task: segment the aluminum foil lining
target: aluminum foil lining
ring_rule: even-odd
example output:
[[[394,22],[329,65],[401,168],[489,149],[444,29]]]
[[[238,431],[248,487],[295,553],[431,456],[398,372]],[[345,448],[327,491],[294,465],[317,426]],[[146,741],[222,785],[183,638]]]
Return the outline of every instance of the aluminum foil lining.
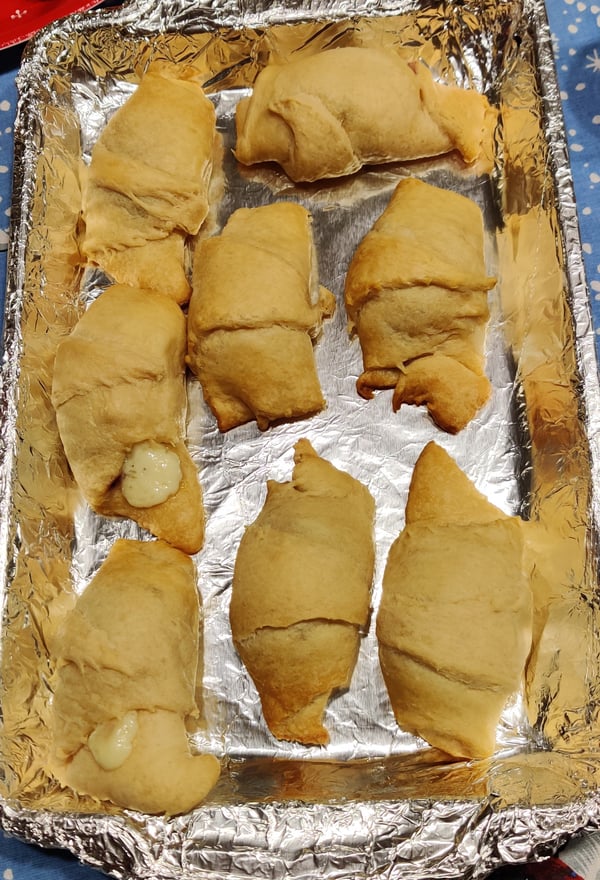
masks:
[[[9,832],[43,846],[66,848],[90,864],[121,878],[404,878],[482,877],[500,863],[544,858],[578,831],[598,825],[598,631],[597,562],[599,390],[590,315],[564,129],[542,0],[349,2],[223,3],[141,0],[121,7],[78,15],[49,26],[28,46],[20,73],[13,210],[2,375],[0,555],[2,564],[0,823]],[[225,192],[212,219],[217,229],[235,208],[289,197],[304,204],[313,215],[321,281],[337,295],[338,307],[315,351],[328,408],[315,418],[260,433],[253,423],[220,436],[195,379],[188,382],[188,441],[201,473],[208,519],[206,545],[196,559],[204,610],[204,700],[207,728],[194,742],[223,758],[223,776],[206,803],[189,815],[167,820],[110,808],[61,789],[46,773],[53,633],[75,594],[83,590],[117,536],[146,537],[130,523],[97,517],[82,503],[64,459],[49,399],[54,350],[88,302],[107,284],[102,274],[82,269],[77,248],[80,201],[78,170],[110,114],[126,100],[150,60],[192,62],[203,71],[206,90],[214,101],[225,146]],[[538,586],[535,647],[522,691],[509,702],[499,724],[497,753],[487,762],[452,762],[395,725],[380,674],[373,625],[363,641],[351,688],[331,701],[325,721],[333,737],[327,748],[306,748],[274,741],[263,723],[255,691],[230,642],[228,602],[237,544],[264,501],[266,479],[289,480],[294,442],[307,436],[320,454],[366,483],[377,501],[375,610],[388,549],[403,525],[408,484],[418,453],[431,438],[445,447],[479,488],[504,511],[541,521],[556,535]],[[383,209],[398,179],[408,173],[470,196],[482,207],[486,225],[488,269],[500,279],[491,294],[486,367],[494,388],[492,400],[460,435],[443,435],[420,408],[405,407],[393,415],[387,391],[365,403],[354,391],[362,360],[357,342],[348,339],[342,294],[344,275],[354,247]],[[235,106],[269,58],[286,59],[303,47],[316,49],[348,44],[409,46],[441,79],[482,90],[499,109],[495,167],[491,176],[472,176],[453,157],[364,170],[348,180],[295,187],[277,168],[241,169],[232,158]]]

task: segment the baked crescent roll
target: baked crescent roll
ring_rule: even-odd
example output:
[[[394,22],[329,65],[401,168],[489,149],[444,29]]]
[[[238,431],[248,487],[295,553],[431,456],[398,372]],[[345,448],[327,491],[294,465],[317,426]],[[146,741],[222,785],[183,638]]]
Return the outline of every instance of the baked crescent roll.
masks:
[[[262,431],[274,422],[303,418],[319,412],[325,404],[316,369],[313,342],[321,332],[323,319],[333,314],[335,303],[333,294],[319,285],[310,213],[300,205],[289,202],[277,202],[266,206],[238,209],[232,214],[221,234],[201,241],[195,250],[192,293],[188,321],[188,364],[201,383],[205,398],[223,432],[254,419]]]
[[[220,776],[219,760],[210,754],[191,754],[185,724],[200,715],[195,699],[200,629],[200,607],[192,559],[161,541],[143,542],[118,540],[66,619],[58,643],[53,706],[53,744],[51,770],[61,783],[83,794],[141,812],[175,814],[189,811],[203,800]]]
[[[249,165],[269,161],[278,162],[293,181],[312,181],[352,174],[366,164],[377,164],[436,156],[457,150],[468,165],[485,158],[485,167],[489,166],[494,114],[486,98],[477,92],[435,82],[431,73],[421,62],[407,59],[393,49],[344,47],[323,51],[283,64],[271,63],[260,71],[250,96],[241,100],[237,106],[235,155],[240,164]]]
[[[296,443],[292,481],[284,483],[268,482],[266,502],[257,519],[245,531],[236,558],[230,609],[230,618],[234,643],[259,693],[266,723],[276,738],[308,744],[325,744],[330,738],[321,718],[333,692],[349,685],[358,654],[360,636],[367,626],[374,561],[373,527],[374,523],[374,503],[369,491],[359,482],[318,456],[307,439]]]
[[[186,274],[184,255],[186,236],[198,232],[209,211],[209,190],[218,150],[214,107],[192,72],[174,65],[156,65],[147,72],[130,98],[110,119],[93,148],[90,164],[83,172],[83,217],[85,224],[82,251],[91,263],[99,266],[117,282],[167,293],[181,304],[189,299],[190,287]]]
[[[391,548],[384,573],[382,597],[376,623],[381,668],[398,725],[452,756],[481,759],[494,753],[498,721],[509,697],[520,689],[532,641],[532,600],[529,567],[524,549],[524,525],[519,518],[505,515],[480,494],[450,456],[434,443],[427,444],[417,461],[411,482],[406,513],[406,526]]]
[[[490,383],[484,373],[483,345],[489,313],[486,292],[495,285],[495,279],[487,275],[484,260],[484,234],[481,210],[470,198],[410,177],[399,182],[385,211],[357,247],[346,275],[345,296],[350,332],[358,334],[365,368],[356,385],[361,396],[371,399],[374,389],[394,388],[393,405],[395,411],[404,403],[427,406],[430,416],[443,429],[454,434],[462,429],[490,397]]]
[[[178,304],[162,294],[115,285],[103,291],[82,316],[69,336],[59,345],[55,359],[52,394],[60,436],[74,478],[90,506],[101,515],[127,517],[185,552],[194,553],[201,549],[204,533],[204,511],[197,471],[184,442],[184,420],[186,408],[185,371],[186,320]]]

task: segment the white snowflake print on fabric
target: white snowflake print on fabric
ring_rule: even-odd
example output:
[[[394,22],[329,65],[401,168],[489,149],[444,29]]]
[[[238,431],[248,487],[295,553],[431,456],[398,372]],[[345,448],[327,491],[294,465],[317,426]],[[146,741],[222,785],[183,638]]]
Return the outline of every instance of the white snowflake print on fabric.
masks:
[[[597,337],[597,348],[600,352],[600,5],[576,0],[552,0],[546,4],[551,30],[569,149],[585,267],[589,287],[592,315]]]
[[[600,72],[600,55],[595,47],[591,55],[587,55],[586,58],[588,63],[585,66],[596,72]]]
[[[12,179],[13,144],[14,121],[17,101],[17,96],[13,73],[0,73],[0,252],[5,252],[8,246],[9,234]]]

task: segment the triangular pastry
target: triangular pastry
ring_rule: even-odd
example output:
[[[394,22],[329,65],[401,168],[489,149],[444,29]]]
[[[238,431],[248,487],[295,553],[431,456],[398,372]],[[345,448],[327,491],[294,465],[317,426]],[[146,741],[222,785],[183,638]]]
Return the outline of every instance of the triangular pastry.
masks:
[[[197,470],[184,441],[186,405],[185,370],[186,320],[181,308],[171,299],[159,293],[115,285],[102,292],[81,317],[70,334],[59,344],[55,359],[52,394],[60,436],[72,473],[85,499],[96,512],[106,516],[127,517],[185,552],[196,553],[202,545],[204,533],[204,512]]]
[[[498,721],[508,698],[520,689],[532,641],[532,598],[529,560],[524,545],[525,530],[521,519],[504,514],[479,493],[446,452],[430,442],[417,460],[410,486],[405,527],[391,548],[384,573],[382,598],[376,622],[381,666],[394,714],[400,727],[426,740],[431,745],[456,757],[483,758],[494,753]],[[436,492],[440,498],[436,510]]]
[[[222,232],[199,243],[194,256],[193,291],[189,307],[188,330],[188,364],[199,380],[206,400],[216,418],[220,431],[226,431],[253,419],[262,431],[275,422],[309,417],[324,408],[325,402],[317,373],[313,346],[322,329],[323,320],[333,314],[335,303],[333,295],[318,283],[318,273],[309,212],[300,205],[289,202],[276,202],[256,208],[240,208],[232,214]]]
[[[440,428],[455,434],[469,422],[488,399],[492,388],[484,372],[483,344],[489,313],[487,294],[496,281],[486,273],[484,254],[484,230],[481,211],[472,199],[414,178],[405,178],[397,186],[386,209],[359,244],[350,262],[345,283],[345,299],[350,331],[360,338],[364,369],[357,382],[358,392],[368,400],[376,389],[394,388],[393,405],[395,411],[403,404],[426,405],[430,415]]]
[[[57,656],[52,713],[53,744],[51,770],[59,781],[82,794],[142,812],[176,814],[189,811],[203,800],[219,778],[221,764],[212,754],[191,754],[185,722],[200,715],[195,699],[200,627],[200,606],[192,559],[162,542],[117,541],[65,620],[57,639]]]
[[[100,267],[116,282],[167,293],[181,304],[189,299],[190,291],[185,262],[186,237],[198,232],[209,211],[211,176],[216,173],[219,150],[214,106],[204,93],[195,72],[173,65],[155,64],[142,78],[134,93],[115,113],[102,131],[92,151],[90,163],[82,172],[84,234],[81,249],[91,263]]]
[[[284,483],[268,482],[266,501],[257,519],[246,529],[236,557],[230,611],[233,641],[259,692],[266,722],[275,737],[307,744],[325,744],[330,737],[321,719],[332,693],[349,685],[357,658],[360,636],[368,622],[374,561],[374,501],[363,484],[317,455],[307,439],[296,443],[292,481]]]
[[[245,166],[270,161],[279,163],[290,178],[296,182],[338,177],[354,173],[364,165],[438,156],[456,150],[467,164],[479,163],[482,169],[489,167],[495,114],[485,97],[474,90],[436,82],[425,65],[389,48],[339,47],[296,58],[286,63],[269,63],[257,76],[251,95],[238,103],[236,114],[237,136],[235,150],[236,159]]]

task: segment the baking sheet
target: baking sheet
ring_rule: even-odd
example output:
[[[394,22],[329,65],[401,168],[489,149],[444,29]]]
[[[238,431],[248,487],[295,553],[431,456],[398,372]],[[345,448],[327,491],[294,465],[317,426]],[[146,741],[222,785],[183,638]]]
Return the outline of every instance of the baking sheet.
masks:
[[[588,301],[561,113],[543,4],[536,2],[395,3],[223,4],[216,6],[152,1],[75,17],[51,27],[29,47],[19,79],[21,97],[16,134],[16,207],[12,231],[2,376],[2,510],[0,528],[3,581],[0,820],[5,829],[42,845],[63,846],[118,877],[480,877],[502,860],[521,861],[546,855],[577,830],[597,824],[598,688],[597,554],[596,547],[599,392]],[[191,815],[168,821],[110,810],[61,790],[44,772],[54,632],[73,595],[82,590],[117,536],[141,537],[134,525],[97,518],[81,502],[64,460],[48,399],[56,343],[107,280],[81,267],[77,249],[79,206],[78,170],[111,112],[128,97],[148,62],[161,58],[199,65],[216,108],[225,146],[226,188],[212,222],[217,229],[235,207],[291,197],[313,212],[321,281],[335,292],[339,305],[316,348],[317,364],[328,405],[322,415],[261,434],[252,424],[220,436],[194,379],[189,381],[188,442],[201,473],[208,519],[206,546],[196,559],[205,611],[205,700],[208,728],[195,742],[224,758],[224,775],[208,801]],[[379,671],[373,626],[364,640],[351,688],[331,703],[326,720],[333,737],[327,750],[277,743],[264,727],[253,688],[231,645],[226,615],[235,551],[245,525],[255,518],[263,501],[266,479],[289,479],[294,442],[306,435],[321,455],[366,482],[377,502],[375,608],[387,551],[401,528],[408,484],[417,455],[430,438],[444,446],[483,492],[504,511],[539,520],[550,536],[537,585],[537,644],[523,692],[514,696],[500,720],[497,755],[487,762],[453,762],[399,730],[393,720]],[[488,269],[500,279],[490,298],[492,316],[487,338],[487,370],[494,387],[492,402],[457,437],[444,436],[419,408],[405,407],[395,416],[385,391],[366,403],[353,387],[362,364],[357,342],[348,340],[342,294],[344,274],[354,247],[384,207],[398,179],[408,173],[464,193],[481,205],[486,223]],[[482,90],[500,109],[494,174],[474,177],[453,158],[368,169],[348,180],[296,187],[275,168],[241,169],[232,158],[234,107],[268,59],[345,44],[411,46],[439,77]]]

